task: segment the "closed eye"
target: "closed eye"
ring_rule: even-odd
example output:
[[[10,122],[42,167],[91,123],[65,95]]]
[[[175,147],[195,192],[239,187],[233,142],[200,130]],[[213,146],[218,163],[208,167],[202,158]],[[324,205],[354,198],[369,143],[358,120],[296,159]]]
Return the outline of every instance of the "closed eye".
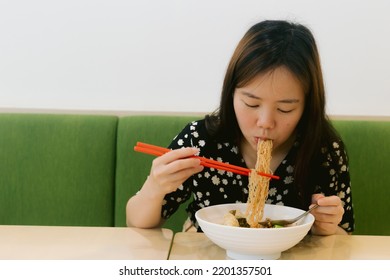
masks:
[[[256,108],[260,106],[257,104],[253,104],[253,105],[249,103],[248,103],[243,100],[242,102],[246,105],[244,106],[246,106],[250,108]]]
[[[257,105],[251,105],[245,102],[244,103],[245,105],[250,108],[256,108],[260,106],[256,104]]]
[[[285,110],[279,109],[277,110],[282,113],[287,113],[285,114],[289,113],[293,111],[293,109],[289,110]]]

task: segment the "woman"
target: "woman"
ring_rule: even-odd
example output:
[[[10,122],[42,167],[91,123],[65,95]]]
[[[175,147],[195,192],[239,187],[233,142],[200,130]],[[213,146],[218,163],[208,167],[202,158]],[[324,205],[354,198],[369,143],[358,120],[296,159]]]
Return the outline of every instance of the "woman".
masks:
[[[315,222],[311,230],[313,234],[323,235],[351,233],[354,229],[354,221],[347,156],[342,140],[332,126],[325,113],[325,92],[319,56],[315,41],[309,29],[301,25],[283,21],[263,21],[251,27],[238,44],[229,64],[224,81],[219,109],[201,120],[190,123],[176,136],[170,146],[172,151],[154,160],[149,175],[140,191],[128,201],[126,211],[128,225],[147,228],[159,226],[177,210],[178,206],[192,196],[193,200],[187,208],[189,219],[194,227],[201,231],[195,219],[195,212],[200,208],[223,203],[246,202],[248,197],[248,177],[202,167],[198,159],[188,157],[194,154],[253,169],[256,162],[256,146],[258,141],[268,139],[273,141],[271,171],[282,179],[270,181],[267,203],[278,204],[305,209],[316,203],[320,206],[311,213],[315,216]]]

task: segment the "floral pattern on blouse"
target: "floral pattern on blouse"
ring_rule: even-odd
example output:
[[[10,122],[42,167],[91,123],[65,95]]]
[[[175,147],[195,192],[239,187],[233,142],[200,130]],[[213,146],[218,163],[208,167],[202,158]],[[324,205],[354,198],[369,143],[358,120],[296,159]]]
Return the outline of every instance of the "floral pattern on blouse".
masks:
[[[190,219],[197,230],[201,231],[195,217],[195,212],[204,207],[225,203],[246,203],[248,196],[248,177],[225,171],[212,168],[204,168],[203,171],[190,177],[175,191],[166,195],[162,206],[162,218],[167,219],[177,210],[180,204],[192,198],[186,210]],[[326,196],[333,195],[340,197],[345,211],[340,226],[348,232],[354,231],[354,220],[351,196],[349,169],[347,165],[347,154],[341,141],[334,142],[332,147],[325,147],[320,151],[323,156],[322,172],[315,186],[315,193],[322,193]],[[228,142],[218,142],[210,137],[206,129],[204,120],[190,122],[173,140],[168,148],[175,149],[186,147],[196,147],[200,150],[199,155],[219,161],[246,167],[244,160],[239,151],[238,147]],[[299,144],[297,141],[273,174],[280,176],[280,180],[270,180],[268,197],[266,203],[301,208],[299,193],[294,182],[294,171],[293,160]],[[338,158],[338,163],[331,159]]]

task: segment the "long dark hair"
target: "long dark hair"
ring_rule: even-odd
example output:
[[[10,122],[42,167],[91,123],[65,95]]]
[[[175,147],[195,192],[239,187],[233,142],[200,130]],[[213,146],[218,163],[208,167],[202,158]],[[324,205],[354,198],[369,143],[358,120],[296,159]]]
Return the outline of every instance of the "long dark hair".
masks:
[[[300,136],[300,145],[295,164],[295,182],[300,190],[304,204],[308,204],[312,190],[306,188],[315,188],[309,183],[313,160],[317,160],[322,146],[328,144],[337,137],[337,133],[332,126],[325,112],[325,92],[319,54],[315,40],[310,30],[303,25],[280,20],[272,21],[268,20],[256,24],[250,28],[241,40],[235,50],[228,66],[224,80],[219,108],[213,113],[205,117],[208,131],[218,139],[224,139],[239,143],[242,137],[237,121],[233,105],[233,95],[236,88],[245,86],[258,75],[283,66],[296,76],[302,85],[305,95],[305,108],[296,130]]]

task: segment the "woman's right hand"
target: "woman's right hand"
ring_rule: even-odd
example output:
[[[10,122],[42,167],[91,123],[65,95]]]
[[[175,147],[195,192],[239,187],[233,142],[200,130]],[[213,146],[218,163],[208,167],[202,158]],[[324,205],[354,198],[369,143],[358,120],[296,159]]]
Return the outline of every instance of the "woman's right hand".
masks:
[[[164,196],[168,193],[175,191],[186,180],[192,175],[202,171],[204,167],[200,164],[200,160],[196,158],[191,158],[191,156],[198,154],[199,150],[196,148],[184,148],[173,150],[153,160],[153,161],[150,173],[143,187],[143,191],[148,193],[149,196],[154,197],[160,197]]]

